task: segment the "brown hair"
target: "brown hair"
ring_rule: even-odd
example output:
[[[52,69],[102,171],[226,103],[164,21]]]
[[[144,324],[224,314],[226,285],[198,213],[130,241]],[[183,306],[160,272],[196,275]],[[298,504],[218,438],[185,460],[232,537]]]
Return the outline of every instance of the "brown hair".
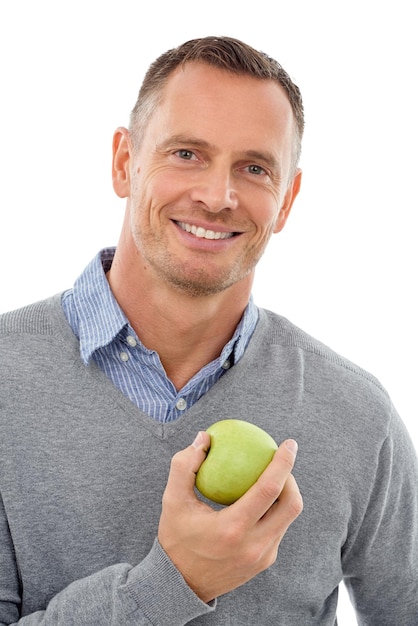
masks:
[[[278,62],[263,52],[257,50],[239,40],[228,37],[219,37],[211,36],[198,39],[191,40],[162,54],[151,64],[145,76],[130,118],[130,128],[133,133],[135,140],[139,140],[152,113],[158,105],[161,99],[163,90],[171,73],[179,66],[189,62],[200,61],[227,71],[237,74],[246,74],[261,79],[277,81],[285,90],[292,108],[296,125],[293,160],[295,169],[299,159],[301,150],[301,144],[304,128],[304,110],[300,90],[287,73]]]

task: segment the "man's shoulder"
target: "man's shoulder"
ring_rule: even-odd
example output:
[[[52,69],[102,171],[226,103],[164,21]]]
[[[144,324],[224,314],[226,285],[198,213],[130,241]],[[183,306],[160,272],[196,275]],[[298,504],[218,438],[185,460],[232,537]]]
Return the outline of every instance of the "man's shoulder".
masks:
[[[25,387],[29,377],[36,378],[41,382],[46,373],[50,376],[65,369],[67,363],[74,363],[79,355],[79,344],[66,319],[61,304],[61,294],[57,294],[49,298],[44,299],[0,315],[0,377],[2,381],[1,392],[6,394],[19,385]]]
[[[0,314],[0,337],[14,336],[53,335],[55,331],[57,315],[60,309],[61,293],[50,297],[24,306],[17,309]]]
[[[301,353],[306,365],[309,361],[310,368],[318,376],[326,377],[327,371],[333,381],[337,380],[331,375],[338,370],[344,376],[338,376],[338,380],[356,379],[358,384],[361,380],[368,386],[374,387],[387,397],[387,392],[380,382],[374,375],[296,325],[286,318],[263,308],[260,317],[263,321],[264,331],[264,338],[274,351],[274,347],[293,348]]]

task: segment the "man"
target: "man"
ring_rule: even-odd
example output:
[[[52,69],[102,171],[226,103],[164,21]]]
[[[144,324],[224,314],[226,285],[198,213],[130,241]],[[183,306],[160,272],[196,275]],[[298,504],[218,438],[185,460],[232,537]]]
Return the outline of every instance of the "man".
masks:
[[[274,624],[290,626],[335,624],[339,581],[345,578],[361,625],[418,625],[418,506],[416,453],[405,429],[380,382],[277,315],[257,308],[250,295],[255,268],[271,236],[283,229],[302,180],[298,162],[303,131],[303,107],[298,89],[277,62],[234,39],[210,37],[187,43],[162,55],[148,70],[131,118],[130,129],[118,128],[113,140],[113,183],[116,194],[126,200],[126,214],[117,248],[100,252],[76,282],[73,289],[0,318],[1,437],[0,624],[91,625]],[[226,416],[246,419],[266,429],[281,445],[259,481],[231,507],[214,507],[194,492],[195,475],[211,444],[205,428]]]

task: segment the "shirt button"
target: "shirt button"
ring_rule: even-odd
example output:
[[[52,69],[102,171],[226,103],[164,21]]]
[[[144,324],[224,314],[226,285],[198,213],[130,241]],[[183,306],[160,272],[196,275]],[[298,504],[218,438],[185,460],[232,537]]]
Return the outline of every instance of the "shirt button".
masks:
[[[138,344],[137,343],[134,337],[129,335],[126,339],[127,342],[130,347],[134,347]]]
[[[227,360],[222,364],[222,368],[225,370],[228,370],[230,368],[230,364],[231,365],[229,360]]]
[[[129,360],[129,354],[123,351],[119,354],[121,360],[125,362]]]
[[[177,409],[182,411],[186,409],[187,405],[187,403],[185,399],[183,398],[181,398],[177,401],[176,406]]]

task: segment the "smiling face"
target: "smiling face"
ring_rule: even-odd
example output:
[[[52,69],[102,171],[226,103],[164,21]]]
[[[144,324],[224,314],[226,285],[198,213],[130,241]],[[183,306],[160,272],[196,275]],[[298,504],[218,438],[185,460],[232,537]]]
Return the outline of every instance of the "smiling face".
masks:
[[[192,62],[175,70],[167,82],[161,102],[152,115],[138,146],[134,148],[127,131],[121,129],[114,137],[114,185],[117,195],[128,198],[127,215],[120,244],[127,246],[140,275],[168,284],[190,295],[197,296],[217,293],[241,282],[246,290],[251,283],[254,269],[272,235],[283,227],[300,183],[300,173],[291,173],[294,123],[291,107],[282,88],[273,81],[228,73],[200,62]]]

